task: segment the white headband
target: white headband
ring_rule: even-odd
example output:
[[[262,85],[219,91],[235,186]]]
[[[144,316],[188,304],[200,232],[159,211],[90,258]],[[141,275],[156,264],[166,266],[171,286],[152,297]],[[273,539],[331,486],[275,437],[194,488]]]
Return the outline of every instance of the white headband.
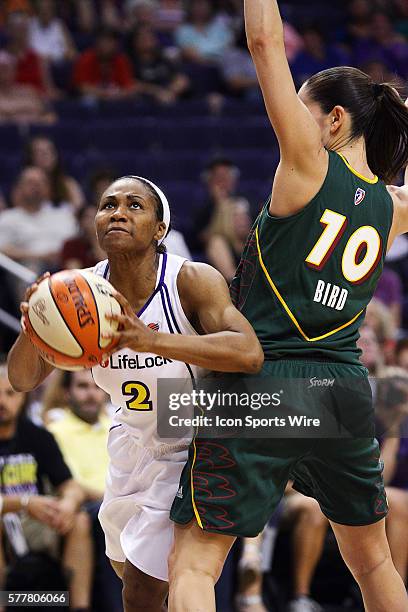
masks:
[[[167,235],[169,230],[171,217],[170,214],[170,209],[169,204],[167,198],[164,194],[160,188],[151,181],[143,177],[137,176],[132,175],[132,178],[140,180],[149,184],[153,189],[159,198],[162,204],[163,208],[163,221],[166,227],[166,231],[163,237],[158,242],[159,246],[163,241]]]

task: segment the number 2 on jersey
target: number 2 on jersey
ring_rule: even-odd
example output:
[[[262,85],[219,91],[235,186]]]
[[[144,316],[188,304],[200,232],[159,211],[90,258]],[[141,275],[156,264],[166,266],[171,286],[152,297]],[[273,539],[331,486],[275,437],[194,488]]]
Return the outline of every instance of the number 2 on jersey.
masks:
[[[149,411],[153,410],[153,405],[150,399],[150,392],[148,387],[143,382],[137,381],[129,381],[122,384],[122,394],[131,398],[126,401],[127,408],[131,410],[144,411]]]
[[[382,242],[379,233],[374,227],[366,225],[359,228],[351,235],[344,250],[342,260],[342,271],[345,278],[352,284],[359,284],[368,278],[375,268],[380,258]],[[319,222],[326,227],[305,261],[309,266],[317,270],[322,270],[335,249],[347,226],[347,218],[343,215],[326,208]],[[363,258],[359,261],[364,249],[365,253]]]

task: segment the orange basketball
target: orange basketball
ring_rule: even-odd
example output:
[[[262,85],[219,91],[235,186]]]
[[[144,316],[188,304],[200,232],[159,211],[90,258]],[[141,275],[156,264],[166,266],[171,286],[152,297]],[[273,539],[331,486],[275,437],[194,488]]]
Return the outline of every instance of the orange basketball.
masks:
[[[57,273],[43,280],[30,298],[28,314],[24,319],[27,333],[33,343],[39,350],[43,358],[55,367],[65,370],[79,370],[93,367],[102,361],[103,354],[117,344],[103,338],[102,334],[117,330],[117,323],[106,320],[105,314],[120,314],[122,308],[112,294],[113,288],[107,280],[86,270],[66,270]]]

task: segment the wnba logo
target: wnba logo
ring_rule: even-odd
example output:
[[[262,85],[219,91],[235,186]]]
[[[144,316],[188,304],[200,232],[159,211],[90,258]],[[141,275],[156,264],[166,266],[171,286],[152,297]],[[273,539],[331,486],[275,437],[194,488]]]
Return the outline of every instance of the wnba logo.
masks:
[[[354,201],[354,205],[357,206],[362,203],[365,198],[366,194],[366,191],[360,188],[359,187],[356,191]]]

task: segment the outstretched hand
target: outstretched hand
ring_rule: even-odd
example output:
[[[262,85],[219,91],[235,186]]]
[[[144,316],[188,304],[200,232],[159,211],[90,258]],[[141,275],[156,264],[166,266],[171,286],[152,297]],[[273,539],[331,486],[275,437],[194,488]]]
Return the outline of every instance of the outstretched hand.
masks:
[[[113,295],[120,305],[122,309],[122,314],[110,314],[105,316],[108,321],[116,321],[119,326],[117,331],[103,334],[103,339],[108,339],[112,341],[117,338],[118,342],[109,354],[108,352],[106,357],[124,348],[128,348],[136,352],[155,352],[154,348],[159,334],[144,324],[137,316],[126,298],[116,290]]]

